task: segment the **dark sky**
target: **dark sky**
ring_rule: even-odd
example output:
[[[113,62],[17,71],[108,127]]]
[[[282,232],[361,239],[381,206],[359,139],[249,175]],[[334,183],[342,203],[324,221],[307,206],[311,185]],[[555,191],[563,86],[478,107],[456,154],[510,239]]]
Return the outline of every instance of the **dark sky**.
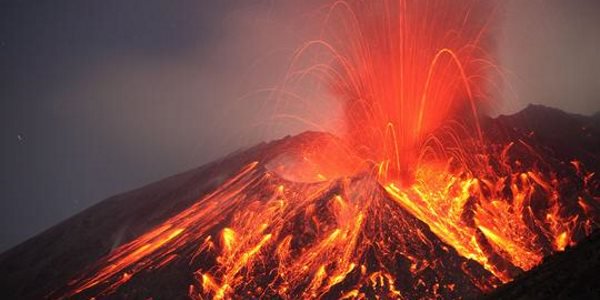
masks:
[[[507,85],[503,91],[503,101],[501,111],[512,112],[519,110],[527,103],[537,103],[560,108],[567,111],[583,114],[592,114],[600,110],[600,1],[591,0],[508,0],[504,19],[498,39],[499,60],[507,79]]]
[[[1,144],[0,207],[0,252],[107,197],[195,167],[242,147],[305,129],[302,124],[263,127],[265,94],[256,93],[243,97],[250,92],[274,85],[285,73],[291,53],[315,30],[301,21],[324,1],[232,0],[202,1],[115,0],[93,1],[28,1],[7,0],[0,2],[0,127]],[[579,113],[591,113],[600,109],[600,11],[597,1],[522,0],[509,3],[498,39],[498,51],[502,66],[510,72],[507,87],[501,93],[507,100],[496,107],[498,112],[515,111],[529,102],[543,103]]]

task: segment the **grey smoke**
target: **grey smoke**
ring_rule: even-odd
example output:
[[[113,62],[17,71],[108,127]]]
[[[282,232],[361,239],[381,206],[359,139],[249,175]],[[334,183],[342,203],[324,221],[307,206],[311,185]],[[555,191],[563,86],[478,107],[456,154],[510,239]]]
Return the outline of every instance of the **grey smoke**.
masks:
[[[292,51],[316,31],[315,24],[304,24],[326,0],[294,1],[257,0],[191,1],[131,0],[83,1],[27,1],[7,0],[0,3],[0,114],[2,139],[0,185],[0,252],[109,196],[200,165],[240,148],[315,127],[288,119],[265,125],[265,116],[270,113],[267,93],[251,93],[276,85],[286,72]],[[520,96],[515,98],[506,88],[498,92],[506,101],[495,112],[515,111],[529,102],[541,103],[580,113],[591,113],[600,109],[600,9],[597,1],[521,0],[508,3],[497,45],[502,65],[509,71],[509,83]],[[334,117],[335,107],[314,85],[296,87],[315,102],[310,105],[325,113],[320,118]],[[304,107],[298,103],[291,103],[287,110],[301,114]]]

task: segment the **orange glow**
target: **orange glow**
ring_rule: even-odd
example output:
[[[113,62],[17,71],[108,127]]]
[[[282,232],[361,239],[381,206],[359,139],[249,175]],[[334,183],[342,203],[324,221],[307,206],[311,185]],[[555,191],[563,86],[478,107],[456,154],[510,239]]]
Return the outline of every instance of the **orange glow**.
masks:
[[[430,0],[420,1],[383,0],[379,1],[336,1],[328,11],[325,32],[322,38],[306,47],[321,47],[331,54],[334,63],[322,71],[331,83],[333,90],[344,103],[347,132],[345,138],[365,159],[384,162],[386,171],[384,175],[399,180],[402,185],[410,184],[422,152],[427,145],[430,135],[458,113],[467,111],[475,118],[478,114],[477,106],[485,99],[485,82],[494,66],[486,50],[486,41],[494,8],[477,1],[450,1]],[[478,123],[472,124],[476,135],[481,140],[482,133]]]
[[[210,298],[225,299],[244,291],[258,297],[262,295],[309,298],[322,297],[344,286],[348,288],[338,297],[347,299],[375,294],[391,297],[405,297],[411,290],[397,286],[396,265],[388,260],[400,252],[410,264],[406,269],[417,285],[427,289],[427,295],[467,295],[465,281],[477,289],[487,291],[540,263],[544,256],[574,244],[574,237],[588,232],[585,225],[597,221],[597,216],[590,218],[583,209],[566,213],[561,207],[560,182],[537,171],[479,178],[457,171],[452,172],[442,164],[423,165],[415,172],[415,184],[403,189],[392,182],[377,181],[377,170],[355,177],[342,177],[332,180],[308,183],[286,181],[259,163],[252,163],[228,180],[215,191],[146,234],[120,247],[73,282],[68,296],[93,291],[94,296],[111,294],[140,274],[185,259],[192,265],[210,257],[215,259],[215,265],[200,266],[195,273],[198,283],[189,289],[190,297],[198,299]],[[491,273],[464,268],[464,264],[442,281],[429,281],[419,275],[442,264],[450,267],[454,262],[431,254],[454,253],[477,262]],[[533,210],[532,200],[543,195],[544,207]],[[212,233],[218,224],[226,224],[218,232],[218,243],[213,242]],[[186,257],[177,256],[180,250],[191,248],[194,255]],[[368,262],[370,255],[375,255],[380,262],[374,266]],[[415,252],[418,247],[431,248],[426,253]],[[575,205],[580,208],[586,200],[580,198]],[[453,281],[454,276],[468,278]],[[253,287],[263,281],[259,289]],[[416,219],[426,224],[421,227]],[[412,222],[409,215],[416,217]]]
[[[598,178],[576,159],[561,166],[574,169],[574,175],[562,175],[537,147],[522,139],[500,142],[487,137],[478,120],[478,109],[485,98],[488,73],[496,68],[486,50],[486,39],[494,10],[478,1],[404,0],[338,1],[326,9],[326,24],[322,38],[309,43],[297,52],[297,59],[314,47],[326,48],[328,63],[307,68],[299,73],[317,72],[331,86],[345,107],[346,132],[340,140],[330,135],[314,143],[300,143],[263,161],[248,164],[214,190],[152,230],[118,248],[71,281],[66,297],[77,295],[107,296],[154,269],[186,265],[195,271],[187,293],[192,299],[269,298],[338,298],[342,299],[395,298],[471,298],[490,290],[539,264],[546,256],[574,245],[598,226]],[[581,186],[576,192],[568,188],[576,182]],[[517,153],[526,153],[526,160],[517,160]]]

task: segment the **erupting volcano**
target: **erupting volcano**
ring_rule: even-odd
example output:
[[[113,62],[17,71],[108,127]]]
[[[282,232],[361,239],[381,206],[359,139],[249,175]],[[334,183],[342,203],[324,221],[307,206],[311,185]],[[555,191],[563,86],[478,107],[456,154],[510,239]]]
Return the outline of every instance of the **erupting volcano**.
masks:
[[[343,106],[345,132],[336,135],[311,132],[254,147],[193,171],[96,206],[29,242],[30,246],[58,249],[53,240],[66,233],[77,240],[62,254],[74,258],[65,264],[63,256],[43,263],[43,269],[55,268],[35,280],[40,292],[27,292],[31,287],[22,284],[16,293],[53,298],[163,298],[188,297],[193,299],[318,298],[350,299],[395,298],[471,298],[483,295],[540,264],[544,258],[576,244],[596,230],[600,216],[600,181],[597,176],[599,130],[591,120],[533,106],[517,115],[492,119],[479,112],[490,99],[489,92],[499,74],[488,46],[496,8],[478,1],[419,1],[383,0],[379,1],[337,1],[326,8],[322,35],[298,50],[282,90],[311,75],[326,83]],[[565,125],[573,136],[554,136],[539,126],[538,110]],[[40,255],[18,249],[2,256],[3,269],[10,269],[10,256],[26,256],[18,262],[36,261]],[[320,62],[304,67],[301,62],[314,53]],[[17,286],[25,275],[17,274],[10,279]],[[573,139],[570,148],[556,141],[562,139]],[[96,234],[85,233],[87,228],[96,226]]]

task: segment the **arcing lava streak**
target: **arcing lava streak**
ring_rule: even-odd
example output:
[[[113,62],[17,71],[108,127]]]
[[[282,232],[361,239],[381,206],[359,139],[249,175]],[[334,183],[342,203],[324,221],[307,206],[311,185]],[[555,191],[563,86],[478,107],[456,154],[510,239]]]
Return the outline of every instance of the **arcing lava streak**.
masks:
[[[385,175],[406,185],[410,184],[415,171],[432,133],[462,113],[459,119],[466,120],[465,115],[471,116],[473,136],[482,139],[482,134],[477,119],[479,104],[486,99],[487,82],[495,68],[490,56],[489,43],[489,28],[494,15],[494,7],[480,1],[451,1],[429,0],[423,1],[384,0],[380,1],[337,1],[328,9],[322,38],[309,43],[307,47],[321,47],[331,55],[332,62],[314,71],[327,80],[340,100],[344,103],[347,132],[345,138],[364,158],[383,164]]]
[[[323,35],[299,50],[286,83],[310,73],[327,82],[345,106],[346,130],[341,141],[331,138],[334,148],[308,142],[246,166],[211,193],[152,230],[115,250],[70,283],[65,295],[108,295],[128,286],[135,279],[169,266],[192,266],[188,293],[191,298],[271,297],[290,298],[369,298],[377,295],[396,298],[473,297],[537,265],[545,255],[564,250],[598,226],[598,214],[593,208],[598,200],[599,181],[577,161],[570,162],[574,177],[560,177],[552,158],[527,142],[526,137],[504,143],[487,138],[478,121],[478,106],[485,97],[494,65],[487,45],[489,27],[495,11],[482,1],[402,0],[358,1],[337,1],[327,7]],[[315,47],[326,50],[317,57],[325,61],[300,69],[300,58]],[[582,185],[576,192],[563,188],[576,180]],[[517,160],[514,153],[526,153],[526,158]]]

